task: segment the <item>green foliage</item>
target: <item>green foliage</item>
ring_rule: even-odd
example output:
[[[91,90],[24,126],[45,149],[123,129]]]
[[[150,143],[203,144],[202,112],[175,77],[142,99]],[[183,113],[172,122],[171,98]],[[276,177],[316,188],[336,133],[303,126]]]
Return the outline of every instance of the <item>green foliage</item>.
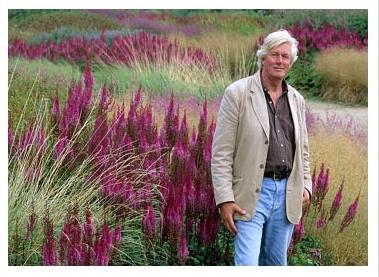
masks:
[[[123,66],[93,65],[93,72],[96,83],[97,89],[98,91],[102,85],[105,84],[110,88],[112,95],[116,97],[121,96],[131,87],[133,76],[133,71],[131,68]]]
[[[36,35],[30,38],[29,42],[34,44],[38,44],[42,42],[49,41],[53,41],[59,43],[64,40],[68,40],[74,37],[85,37],[89,41],[92,39],[100,39],[101,35],[101,31],[97,30],[81,30],[75,27],[60,27],[50,32],[43,32]],[[124,35],[133,33],[134,31],[128,28],[124,28],[116,30],[106,30],[104,34],[108,46],[110,46],[113,38],[117,35],[124,36]]]
[[[252,13],[245,10],[210,10],[209,12],[203,13],[191,14],[191,16],[187,16],[187,19],[193,23],[203,25],[212,29],[228,33],[236,33],[246,35],[252,35],[256,34],[263,28],[265,24],[265,20],[263,16],[259,13]]]
[[[50,32],[62,27],[70,27],[80,31],[91,30],[115,29],[122,28],[123,26],[115,22],[110,18],[90,13],[87,13],[75,10],[59,10],[57,11],[49,11],[41,13],[29,13],[25,16],[14,17],[14,19],[9,21],[9,38],[19,37],[27,40],[40,33],[46,32]]]
[[[19,21],[24,19],[30,16],[41,16],[52,13],[58,12],[60,10],[52,9],[12,9],[8,10],[8,20],[11,21]]]
[[[347,28],[351,30],[355,31],[362,37],[367,35],[368,10],[273,10],[273,13],[268,17],[272,20],[267,20],[267,23],[271,25],[273,29],[283,28],[291,26],[297,22],[303,23],[307,19],[311,19],[313,24],[316,29],[326,24],[332,25],[338,28]]]
[[[10,60],[8,64],[8,96],[9,118],[15,123],[20,121],[20,126],[25,127],[28,121],[37,115],[35,113],[42,102],[57,96],[64,102],[68,93],[67,89],[72,84],[80,80],[81,73],[79,71],[78,67],[66,63],[54,64],[46,60],[39,60],[31,61],[16,58]]]
[[[287,78],[288,83],[294,87],[305,96],[309,98],[315,98],[313,97],[319,98],[321,91],[322,85],[325,79],[317,72],[313,63],[298,59],[294,64],[291,69]]]
[[[368,20],[367,11],[366,14],[361,14],[363,15],[358,14],[350,17],[350,19],[348,23],[348,28],[356,32],[360,37],[364,37],[368,35]]]
[[[292,254],[289,255],[288,260],[288,265],[295,266],[328,266],[335,265],[335,261],[331,254],[328,253],[323,247],[321,240],[310,236],[306,236],[300,241],[296,244]]]
[[[321,95],[323,99],[328,100],[337,101],[349,104],[367,105],[368,101],[368,55],[367,51],[359,51],[352,49],[335,49],[327,51],[321,52],[316,56],[315,67],[317,72],[324,80],[322,86]]]

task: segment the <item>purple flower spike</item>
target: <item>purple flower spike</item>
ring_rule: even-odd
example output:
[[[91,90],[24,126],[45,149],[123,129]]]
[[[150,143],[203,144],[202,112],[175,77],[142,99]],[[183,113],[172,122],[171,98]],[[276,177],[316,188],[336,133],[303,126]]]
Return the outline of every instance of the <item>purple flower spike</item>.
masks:
[[[344,180],[343,180],[334,198],[330,212],[329,221],[333,219],[338,211],[341,205],[343,200],[343,196]]]
[[[180,238],[178,250],[178,258],[181,264],[184,265],[185,265],[186,262],[189,254],[187,243],[186,236],[185,232],[183,231]]]
[[[353,203],[351,203],[341,223],[340,227],[339,232],[341,232],[352,222],[356,215],[358,210],[359,199],[360,195],[360,190],[356,198]]]
[[[142,225],[144,233],[149,237],[152,238],[155,236],[156,228],[156,220],[155,213],[152,207],[153,206],[149,206],[145,215],[142,220]]]

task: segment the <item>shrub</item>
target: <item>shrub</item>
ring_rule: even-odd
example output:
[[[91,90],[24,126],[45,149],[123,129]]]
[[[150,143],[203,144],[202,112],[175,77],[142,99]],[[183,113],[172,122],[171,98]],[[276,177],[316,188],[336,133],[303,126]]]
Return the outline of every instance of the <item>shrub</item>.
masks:
[[[321,96],[326,99],[338,101],[350,104],[356,104],[367,105],[368,101],[368,56],[367,51],[359,51],[351,49],[332,49],[332,50],[321,52],[316,58],[315,66],[318,72],[323,76],[325,81],[322,87]]]
[[[293,250],[293,253],[289,255],[288,260],[288,265],[293,266],[328,266],[335,265],[335,262],[332,256],[323,246],[321,240],[308,235],[307,235],[298,242]]]
[[[319,97],[321,93],[321,90],[324,79],[324,77],[316,71],[314,64],[305,60],[299,59],[294,64],[291,68],[287,77],[288,83],[293,86],[298,90],[304,95],[310,98],[315,97]]]
[[[329,24],[334,26],[338,29],[346,28],[357,33],[360,37],[362,39],[367,36],[368,28],[368,14],[367,10],[319,10],[315,9],[309,10],[273,10],[270,16],[272,19],[266,22],[274,27],[272,29],[277,29],[294,25],[296,22],[303,23],[311,17],[314,28],[321,28],[324,24]]]
[[[15,16],[14,19],[9,21],[10,30],[23,35],[21,38],[27,39],[31,36],[39,33],[52,31],[61,27],[71,27],[80,30],[93,30],[114,29],[122,27],[122,25],[113,21],[112,19],[94,14],[81,12],[76,10],[57,10],[53,11],[47,10],[42,10],[44,11],[29,12],[22,14],[18,13],[19,16]],[[14,36],[11,33],[10,36]]]

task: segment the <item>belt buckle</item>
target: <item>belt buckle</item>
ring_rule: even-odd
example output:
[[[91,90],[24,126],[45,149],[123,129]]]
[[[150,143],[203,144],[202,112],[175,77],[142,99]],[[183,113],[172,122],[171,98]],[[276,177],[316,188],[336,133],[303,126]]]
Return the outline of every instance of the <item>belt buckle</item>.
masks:
[[[273,174],[273,178],[275,181],[279,181],[281,179],[281,175],[280,174],[276,174],[275,170]]]

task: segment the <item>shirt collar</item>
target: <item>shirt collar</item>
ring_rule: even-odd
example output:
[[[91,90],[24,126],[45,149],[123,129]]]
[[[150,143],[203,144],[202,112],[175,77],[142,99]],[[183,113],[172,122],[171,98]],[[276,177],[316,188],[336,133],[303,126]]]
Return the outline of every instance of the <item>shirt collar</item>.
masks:
[[[282,94],[284,94],[288,93],[288,86],[285,80],[283,78],[282,85]],[[265,94],[268,94],[268,90],[266,86],[264,85],[262,75],[262,68],[260,71],[260,76],[262,88]]]

